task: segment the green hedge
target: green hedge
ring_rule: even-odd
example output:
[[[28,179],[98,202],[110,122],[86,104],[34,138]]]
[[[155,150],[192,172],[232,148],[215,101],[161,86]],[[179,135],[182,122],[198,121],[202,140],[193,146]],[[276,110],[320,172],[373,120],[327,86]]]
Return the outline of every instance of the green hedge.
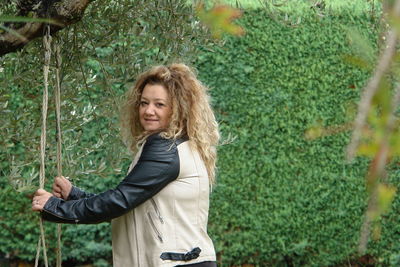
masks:
[[[311,141],[305,138],[305,132],[314,125],[332,126],[346,124],[354,115],[350,111],[357,101],[361,90],[369,76],[368,72],[346,63],[343,58],[357,52],[349,44],[347,34],[350,29],[356,29],[372,43],[376,41],[373,24],[367,15],[352,17],[348,15],[323,17],[305,15],[298,26],[291,27],[269,18],[265,11],[247,11],[241,23],[248,33],[242,38],[227,38],[225,45],[201,55],[197,64],[201,78],[212,88],[213,102],[220,121],[223,136],[231,135],[236,138],[232,143],[219,147],[218,184],[212,196],[210,228],[222,267],[247,263],[259,266],[329,266],[355,259],[358,238],[364,210],[366,193],[363,179],[369,162],[365,159],[357,159],[353,164],[344,164],[344,149],[349,139],[349,131]],[[392,253],[397,253],[392,243],[397,244],[393,230],[384,230],[382,239],[368,251],[377,262],[388,264]],[[385,229],[398,229],[395,208],[390,216],[395,218],[382,221]]]

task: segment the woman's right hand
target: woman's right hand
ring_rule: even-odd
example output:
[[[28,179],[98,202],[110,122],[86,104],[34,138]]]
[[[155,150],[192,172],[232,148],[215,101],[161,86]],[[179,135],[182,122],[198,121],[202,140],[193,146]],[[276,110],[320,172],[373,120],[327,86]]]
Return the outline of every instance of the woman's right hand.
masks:
[[[54,179],[53,188],[53,195],[56,197],[61,198],[65,200],[67,200],[72,188],[72,184],[68,179],[63,176],[59,177],[57,177]]]

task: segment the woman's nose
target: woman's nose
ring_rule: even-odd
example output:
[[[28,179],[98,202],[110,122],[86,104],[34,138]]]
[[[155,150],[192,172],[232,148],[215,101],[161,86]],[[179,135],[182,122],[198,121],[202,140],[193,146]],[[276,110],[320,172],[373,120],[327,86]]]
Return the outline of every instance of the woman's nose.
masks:
[[[152,115],[154,114],[154,108],[150,103],[150,106],[149,104],[145,110],[145,114]]]

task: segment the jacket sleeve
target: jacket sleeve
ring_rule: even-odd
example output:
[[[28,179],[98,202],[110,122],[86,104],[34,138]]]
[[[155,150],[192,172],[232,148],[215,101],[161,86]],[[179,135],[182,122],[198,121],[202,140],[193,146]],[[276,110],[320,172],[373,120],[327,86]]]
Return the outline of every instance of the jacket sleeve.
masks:
[[[75,186],[72,186],[71,191],[69,195],[67,200],[69,201],[72,200],[78,200],[83,198],[87,198],[97,195],[95,194],[86,192],[79,188]]]
[[[65,201],[59,198],[51,197],[45,205],[41,214],[43,219],[50,221],[61,223],[74,223],[87,224],[104,222],[120,216],[139,205],[156,194],[169,183],[177,178],[179,174],[179,157],[175,141],[162,138],[158,135],[153,135],[148,137],[143,149],[140,157],[136,165],[117,187],[102,193],[85,198],[74,200]]]

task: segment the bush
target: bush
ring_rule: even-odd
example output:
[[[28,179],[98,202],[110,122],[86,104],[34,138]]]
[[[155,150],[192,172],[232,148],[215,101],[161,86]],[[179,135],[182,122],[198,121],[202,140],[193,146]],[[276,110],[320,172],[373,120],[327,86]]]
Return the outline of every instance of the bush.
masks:
[[[247,263],[262,266],[323,266],[339,264],[347,259],[355,257],[359,233],[365,207],[366,192],[363,179],[368,161],[360,158],[351,164],[344,163],[344,149],[349,140],[349,131],[344,131],[315,140],[305,138],[306,131],[315,125],[332,126],[344,125],[352,120],[359,93],[371,73],[344,62],[344,57],[355,53],[348,41],[348,29],[356,29],[368,40],[376,43],[376,33],[372,31],[374,22],[367,14],[318,17],[311,14],[302,16],[301,24],[291,27],[269,18],[267,13],[261,10],[247,11],[241,23],[248,33],[242,38],[228,37],[224,46],[202,54],[197,63],[201,78],[212,88],[213,101],[220,123],[223,136],[232,136],[236,138],[232,143],[219,147],[218,184],[212,196],[210,230],[217,248],[219,261],[223,267]],[[389,256],[380,257],[392,249],[390,244],[395,240],[386,236],[380,242],[380,251],[373,247],[369,252],[381,261],[389,262]],[[394,221],[383,220],[385,227],[392,229]],[[392,255],[395,261],[399,255]]]

